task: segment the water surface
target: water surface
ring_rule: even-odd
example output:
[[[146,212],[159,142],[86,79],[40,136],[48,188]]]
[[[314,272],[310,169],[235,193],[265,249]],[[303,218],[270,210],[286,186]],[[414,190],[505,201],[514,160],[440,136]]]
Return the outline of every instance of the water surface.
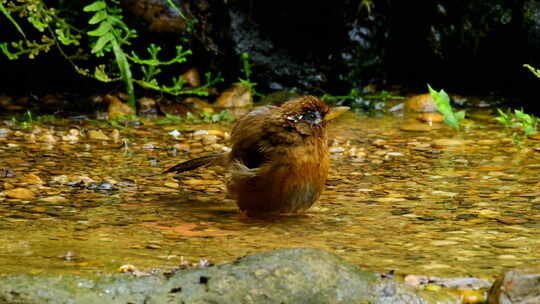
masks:
[[[4,168],[0,184],[4,189],[25,188],[36,194],[34,199],[18,199],[0,195],[0,273],[66,274],[71,273],[90,275],[115,272],[120,265],[131,264],[142,270],[175,267],[186,261],[196,262],[203,257],[215,263],[231,261],[241,256],[284,247],[313,247],[336,253],[352,264],[377,272],[393,270],[403,274],[425,274],[439,276],[473,276],[491,278],[508,268],[540,261],[540,152],[534,149],[537,141],[518,151],[502,128],[493,122],[489,109],[477,112],[460,133],[441,125],[434,125],[431,131],[413,132],[399,129],[414,120],[390,116],[371,118],[350,113],[335,121],[331,128],[332,148],[332,166],[326,190],[318,203],[305,216],[289,216],[267,221],[249,219],[240,215],[233,201],[226,197],[222,169],[211,167],[190,172],[175,180],[172,175],[152,175],[180,161],[224,149],[226,133],[232,125],[159,126],[151,123],[118,131],[86,122],[67,121],[60,125],[45,124],[26,131],[11,131],[0,138],[0,168]],[[89,139],[89,130],[102,130],[108,139]],[[167,132],[177,128],[182,134],[176,139]],[[65,137],[72,127],[81,132],[72,131],[74,138]],[[213,138],[198,130],[212,130]]]

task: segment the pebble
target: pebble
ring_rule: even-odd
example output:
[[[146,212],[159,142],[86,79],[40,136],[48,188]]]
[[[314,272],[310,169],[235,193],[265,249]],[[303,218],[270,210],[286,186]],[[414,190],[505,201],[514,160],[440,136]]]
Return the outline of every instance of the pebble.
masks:
[[[28,174],[24,176],[23,182],[31,184],[44,184],[43,180],[38,176],[32,173],[28,173]]]
[[[431,244],[435,246],[445,246],[456,245],[460,243],[456,241],[446,240],[436,240],[431,242]]]
[[[202,137],[202,141],[203,145],[210,145],[214,144],[218,142],[218,137],[215,135],[211,135],[209,134]]]
[[[5,195],[10,198],[21,199],[28,200],[33,199],[37,196],[31,190],[24,188],[15,188],[13,189],[4,191]]]
[[[58,176],[53,176],[51,179],[52,182],[55,183],[62,184],[66,184],[69,180],[69,179],[67,175],[56,175]]]
[[[92,190],[111,190],[113,189],[113,185],[111,183],[107,182],[102,182],[104,183],[98,182],[92,182],[87,185],[87,189]]]
[[[179,131],[175,129],[176,130],[169,131],[171,132],[167,133],[176,139],[179,139],[177,138],[181,135],[181,131],[180,133]]]
[[[109,103],[108,110],[108,114],[109,118],[114,118],[123,117],[136,114],[135,113],[134,109],[128,105],[122,102],[118,97],[111,95],[106,95],[104,99],[105,101]]]
[[[164,186],[171,188],[178,188],[179,186],[179,184],[175,182],[172,182],[168,181],[164,183]]]
[[[413,132],[427,132],[432,130],[433,128],[430,126],[426,124],[420,123],[409,123],[402,125],[400,128],[400,130],[404,131]]]
[[[498,144],[498,141],[497,140],[487,139],[481,139],[483,140],[479,140],[476,142],[480,145],[487,145],[489,146]]]
[[[480,167],[476,169],[477,171],[482,172],[500,171],[506,170],[507,169],[506,167],[498,166],[488,166],[484,167]]]
[[[8,136],[11,131],[11,130],[4,128],[0,128],[0,138],[4,138]]]
[[[70,130],[69,128],[68,135],[73,136],[79,137],[80,136],[80,132],[79,130],[75,128],[71,128]]]
[[[57,141],[57,140],[52,134],[48,133],[44,133],[39,137],[35,139],[40,142],[53,143]]]
[[[181,75],[182,79],[183,80],[192,87],[199,87],[201,84],[200,76],[199,72],[197,68],[194,67],[189,69]]]
[[[540,140],[540,132],[539,132],[532,134],[528,135],[528,138],[535,140]]]
[[[201,137],[205,135],[208,135],[209,134],[208,130],[196,130],[196,131],[192,133],[192,137]]]
[[[463,304],[469,304],[484,303],[485,300],[484,291],[480,290],[466,289],[461,289],[457,291],[460,296],[461,299]]]
[[[426,94],[417,95],[413,96],[406,100],[405,105],[407,109],[418,112],[437,112],[437,108],[435,103],[432,98],[430,93],[426,93]]]
[[[330,147],[329,150],[330,153],[342,153],[346,150],[342,147],[336,146],[332,147]]]
[[[438,113],[422,113],[417,115],[417,119],[424,122],[431,123],[438,123],[442,122],[444,117],[442,114]]]
[[[497,256],[498,259],[507,260],[513,260],[517,258],[515,255],[508,254],[505,254]]]
[[[120,138],[120,131],[119,133],[118,129],[114,129],[110,132],[109,136],[115,143],[119,142]]]
[[[41,200],[48,203],[56,204],[60,203],[64,203],[68,201],[68,199],[60,195],[55,195],[57,196],[52,196],[46,197],[42,199]]]
[[[380,148],[384,147],[388,144],[387,143],[385,140],[381,139],[377,139],[373,141],[373,145],[374,145]]]
[[[386,153],[384,157],[386,161],[387,160],[393,158],[406,156],[403,153],[399,152],[389,152],[387,153]]]
[[[100,130],[92,130],[88,131],[88,137],[89,139],[98,140],[109,140],[109,138]]]
[[[151,249],[161,249],[162,247],[160,245],[154,244],[149,244],[144,248]]]
[[[140,113],[148,113],[157,111],[156,106],[156,100],[152,98],[146,97],[142,97],[137,100],[138,108]]]
[[[215,101],[215,105],[222,108],[241,107],[245,107],[253,105],[253,100],[250,88],[241,84],[236,84],[231,87],[223,92]]]
[[[190,146],[187,144],[184,143],[180,144],[176,144],[173,146],[176,150],[181,151],[182,151],[186,152],[190,150]]]
[[[220,181],[214,180],[210,180],[192,179],[186,179],[188,180],[183,180],[183,183],[189,185],[213,185],[222,184],[222,182]]]
[[[214,108],[213,110],[212,105],[207,102],[206,101],[196,97],[188,97],[183,100],[184,103],[191,104],[193,108],[199,111],[205,112],[208,113],[214,113]]]
[[[441,269],[448,268],[452,268],[451,266],[444,264],[434,263],[430,263],[432,264],[427,264],[420,266],[423,268],[427,270]]]
[[[444,138],[440,139],[437,139],[433,141],[433,146],[436,147],[440,147],[459,146],[463,145],[466,143],[462,140],[458,139],[451,139]]]
[[[67,134],[69,135],[65,135],[61,137],[63,141],[71,142],[75,142],[79,140],[79,137],[77,136],[71,135]]]

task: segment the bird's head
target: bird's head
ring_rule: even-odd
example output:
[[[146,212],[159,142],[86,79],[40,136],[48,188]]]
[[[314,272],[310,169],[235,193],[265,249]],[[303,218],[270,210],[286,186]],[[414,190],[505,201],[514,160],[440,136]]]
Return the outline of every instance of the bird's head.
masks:
[[[326,124],[325,117],[330,109],[323,101],[313,96],[306,96],[300,98],[288,101],[281,106],[282,112],[282,118],[290,130],[295,130],[304,136],[315,135],[325,130]]]
[[[327,125],[327,121],[340,115],[333,115],[334,109],[329,107],[325,102],[313,96],[306,96],[300,98],[288,101],[281,106],[282,110],[282,118],[287,125],[301,134],[306,136],[322,134],[325,130]]]

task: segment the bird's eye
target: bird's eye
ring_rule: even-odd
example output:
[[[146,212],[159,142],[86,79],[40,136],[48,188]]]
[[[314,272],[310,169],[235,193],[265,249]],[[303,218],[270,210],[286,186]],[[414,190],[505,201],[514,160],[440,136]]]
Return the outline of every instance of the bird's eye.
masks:
[[[308,111],[306,112],[300,116],[300,120],[304,120],[310,123],[311,124],[318,124],[323,120],[319,111]]]

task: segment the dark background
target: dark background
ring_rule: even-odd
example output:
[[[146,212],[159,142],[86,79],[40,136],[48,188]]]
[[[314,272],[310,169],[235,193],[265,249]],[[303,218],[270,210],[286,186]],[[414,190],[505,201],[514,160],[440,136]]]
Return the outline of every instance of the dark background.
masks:
[[[538,91],[540,80],[521,65],[527,63],[540,68],[540,4],[536,1],[513,1],[505,0],[479,1],[425,1],[373,0],[370,9],[362,5],[363,1],[223,1],[195,0],[176,2],[188,19],[196,21],[189,25],[158,27],[156,22],[165,18],[181,18],[167,7],[166,1],[150,0],[144,1],[124,0],[125,21],[138,30],[140,39],[132,47],[142,49],[151,42],[159,43],[164,50],[173,50],[178,43],[193,50],[189,63],[182,68],[196,67],[201,71],[221,72],[226,81],[221,89],[243,76],[240,56],[242,52],[249,52],[253,70],[252,80],[256,82],[258,91],[291,90],[316,94],[347,94],[351,88],[361,89],[372,83],[379,89],[397,88],[409,92],[426,92],[426,83],[456,94],[487,96],[503,100],[510,106],[522,106],[539,114]],[[31,60],[24,58],[12,62],[0,56],[0,93],[22,95],[31,93],[68,92],[82,95],[95,93],[101,90],[122,89],[122,84],[103,84],[75,73],[72,66],[55,50]],[[19,40],[20,36],[5,18],[0,18],[0,41]],[[147,9],[153,9],[158,13],[147,14]],[[84,26],[86,18],[76,21]],[[91,67],[93,58],[89,58],[87,65]],[[48,1],[49,6],[54,6],[56,1]]]

